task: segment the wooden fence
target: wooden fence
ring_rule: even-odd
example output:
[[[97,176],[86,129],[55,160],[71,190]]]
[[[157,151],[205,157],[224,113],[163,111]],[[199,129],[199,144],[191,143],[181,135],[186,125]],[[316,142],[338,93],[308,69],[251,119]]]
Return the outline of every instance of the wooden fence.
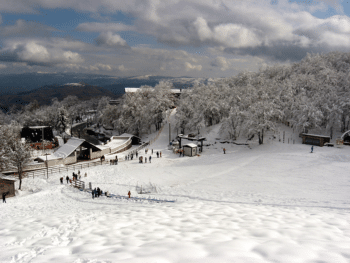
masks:
[[[24,176],[31,177],[36,177],[41,176],[46,178],[54,174],[56,174],[64,172],[68,173],[70,171],[77,171],[82,169],[85,168],[93,167],[105,164],[110,164],[106,161],[96,161],[94,162],[80,163],[72,165],[68,165],[63,167],[50,167],[47,169],[43,169],[31,171],[26,171]]]

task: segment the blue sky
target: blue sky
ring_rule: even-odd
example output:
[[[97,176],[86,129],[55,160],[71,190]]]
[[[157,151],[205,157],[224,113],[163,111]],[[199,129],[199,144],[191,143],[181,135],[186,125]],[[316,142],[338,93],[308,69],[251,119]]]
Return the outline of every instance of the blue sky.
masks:
[[[243,71],[255,71],[262,67],[279,63],[287,64],[298,61],[308,53],[325,53],[333,51],[350,52],[350,1],[325,0],[321,1],[304,0],[244,0],[131,0],[127,1],[113,0],[58,0],[54,1],[32,0],[0,0],[0,74],[31,72],[49,73],[58,72],[105,74],[117,77],[146,75],[205,77],[228,77]]]

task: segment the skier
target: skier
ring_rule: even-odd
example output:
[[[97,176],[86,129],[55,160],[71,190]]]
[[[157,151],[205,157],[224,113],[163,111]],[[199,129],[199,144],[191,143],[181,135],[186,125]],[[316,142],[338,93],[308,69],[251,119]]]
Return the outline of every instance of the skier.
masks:
[[[149,163],[151,163],[151,156],[149,156]]]
[[[69,181],[69,176],[67,175],[66,179],[67,181],[67,185]]]
[[[63,177],[61,177],[60,180],[61,184],[63,184]]]
[[[160,150],[160,157],[162,157],[162,152]]]
[[[129,190],[128,195],[130,199],[131,196],[131,192]]]
[[[223,149],[224,155],[226,150],[224,147]]]
[[[86,171],[84,177],[87,177],[87,174]]]
[[[157,158],[159,158],[159,152],[158,151],[156,152]]]
[[[6,203],[6,195],[9,193],[7,192],[2,194],[3,203]]]
[[[138,156],[138,152],[136,150],[136,159]]]
[[[313,153],[313,146],[311,146],[311,153]]]
[[[99,187],[98,186],[97,191],[98,197],[100,197],[101,193],[101,191]]]
[[[96,188],[94,189],[95,197],[99,196],[98,195],[98,193]]]

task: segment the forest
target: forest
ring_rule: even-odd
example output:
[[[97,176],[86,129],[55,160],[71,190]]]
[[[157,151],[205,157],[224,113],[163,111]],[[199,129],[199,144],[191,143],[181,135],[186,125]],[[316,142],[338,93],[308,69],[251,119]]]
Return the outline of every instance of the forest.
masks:
[[[182,133],[189,132],[196,132],[202,128],[219,124],[223,135],[232,140],[242,136],[249,138],[253,136],[258,136],[260,145],[263,143],[264,135],[267,131],[273,131],[278,123],[288,123],[296,132],[307,132],[311,130],[318,129],[327,135],[333,136],[334,131],[345,131],[349,129],[350,95],[349,85],[350,77],[350,53],[333,52],[326,54],[309,54],[300,62],[288,65],[277,65],[261,69],[257,72],[244,72],[228,78],[212,79],[206,83],[198,82],[190,88],[182,90],[180,97],[176,98],[170,90],[175,87],[168,81],[162,81],[154,87],[142,85],[138,92],[124,94],[119,105],[110,105],[108,97],[83,101],[74,96],[69,96],[62,100],[53,99],[50,106],[40,106],[35,100],[19,109],[14,107],[7,113],[0,112],[0,124],[4,126],[15,123],[21,126],[48,125],[59,133],[63,133],[72,123],[81,120],[87,120],[88,112],[92,110],[97,111],[93,118],[88,120],[93,123],[97,123],[114,129],[119,133],[127,132],[137,135],[147,134],[153,129],[159,129],[168,109],[176,107],[176,126]]]

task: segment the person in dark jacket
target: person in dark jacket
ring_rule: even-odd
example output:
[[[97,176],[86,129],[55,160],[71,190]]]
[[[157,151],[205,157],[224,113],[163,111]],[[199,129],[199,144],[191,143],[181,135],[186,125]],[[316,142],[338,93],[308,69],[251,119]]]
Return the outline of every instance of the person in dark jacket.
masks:
[[[159,152],[158,151],[156,152],[157,158],[159,158]]]
[[[149,163],[151,163],[151,156],[149,156]]]
[[[61,177],[60,180],[61,184],[63,184],[63,177]]]
[[[98,195],[98,193],[96,188],[94,189],[95,197],[99,196]]]
[[[69,176],[67,175],[66,179],[67,181],[67,185],[69,181]]]
[[[3,203],[6,203],[6,195],[9,193],[7,192],[2,194]]]
[[[101,192],[99,186],[97,189],[97,197],[100,197]]]

